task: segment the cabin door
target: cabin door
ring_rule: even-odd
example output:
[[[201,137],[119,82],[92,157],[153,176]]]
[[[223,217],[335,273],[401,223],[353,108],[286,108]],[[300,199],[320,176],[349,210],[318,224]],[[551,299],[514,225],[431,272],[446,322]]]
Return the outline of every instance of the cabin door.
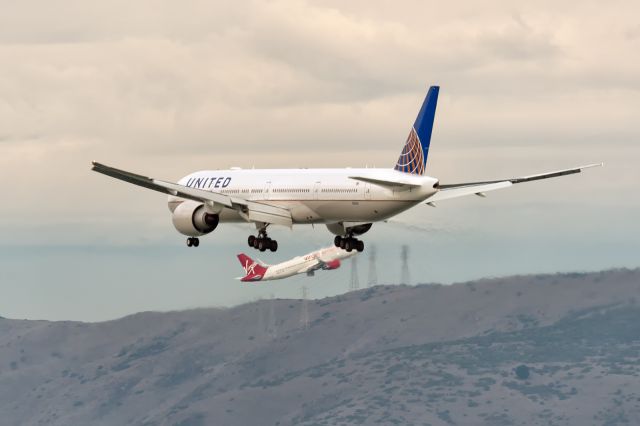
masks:
[[[321,181],[316,181],[313,187],[313,192],[312,196],[314,200],[318,200],[320,196],[321,186]]]

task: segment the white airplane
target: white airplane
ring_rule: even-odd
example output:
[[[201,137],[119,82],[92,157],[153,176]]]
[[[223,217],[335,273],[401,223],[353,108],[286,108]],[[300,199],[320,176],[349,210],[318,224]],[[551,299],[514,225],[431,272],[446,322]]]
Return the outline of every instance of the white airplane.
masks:
[[[350,252],[335,246],[331,246],[307,254],[303,256],[298,256],[284,262],[273,265],[269,265],[261,262],[256,262],[244,253],[238,254],[237,256],[245,272],[245,276],[237,278],[244,282],[275,280],[290,277],[294,275],[306,273],[309,276],[313,276],[316,270],[331,270],[339,268],[341,264],[341,260],[355,255],[357,252]]]
[[[242,222],[254,224],[258,234],[247,237],[249,246],[264,251],[277,251],[278,243],[267,236],[267,228],[272,225],[291,227],[295,224],[325,224],[329,231],[336,235],[334,241],[335,245],[348,251],[365,249],[363,242],[356,238],[369,230],[374,222],[384,221],[421,203],[432,205],[443,200],[475,194],[482,196],[489,191],[505,188],[515,184],[578,173],[587,168],[603,164],[594,164],[551,172],[515,178],[463,183],[442,183],[436,178],[425,175],[439,88],[433,85],[429,90],[394,168],[294,169],[239,169],[197,171],[186,176],[176,183],[155,179],[93,162],[92,170],[142,187],[169,194],[168,205],[175,228],[187,237],[187,245],[198,247],[199,237],[211,233],[222,222]]]

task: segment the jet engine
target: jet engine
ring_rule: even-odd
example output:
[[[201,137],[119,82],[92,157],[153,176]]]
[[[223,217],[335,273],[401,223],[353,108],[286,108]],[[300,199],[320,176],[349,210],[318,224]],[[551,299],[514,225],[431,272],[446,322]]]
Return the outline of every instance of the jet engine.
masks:
[[[216,228],[219,222],[219,215],[207,212],[204,205],[195,201],[184,201],[176,207],[172,214],[172,222],[175,228],[182,234],[192,237],[202,236],[211,232]]]
[[[345,227],[341,221],[337,223],[326,224],[328,230],[334,234],[339,236],[352,235],[361,235],[369,231],[372,226],[372,223],[367,223],[349,227]]]
[[[324,263],[323,268],[323,269],[328,270],[332,270],[336,269],[340,267],[341,263],[339,259],[335,259]]]

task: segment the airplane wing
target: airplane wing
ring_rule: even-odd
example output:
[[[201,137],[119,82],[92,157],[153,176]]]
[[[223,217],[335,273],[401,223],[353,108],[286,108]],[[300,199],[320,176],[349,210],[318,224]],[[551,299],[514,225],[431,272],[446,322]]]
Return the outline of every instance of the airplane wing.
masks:
[[[201,202],[212,206],[216,204],[236,210],[247,222],[262,222],[292,227],[291,213],[287,209],[262,202],[256,202],[215,192],[189,187],[144,176],[107,166],[97,162],[92,162],[92,170],[129,183],[178,197]]]
[[[298,273],[305,273],[309,276],[313,276],[315,271],[316,271],[323,268],[322,267],[324,263],[316,259],[316,262],[300,270]]]
[[[326,261],[319,258],[315,258],[316,262],[309,266],[299,271],[298,273],[305,273],[309,276],[314,276],[315,271],[319,270],[330,269],[335,269],[340,266],[340,262],[338,259]],[[333,264],[337,261],[337,265]]]
[[[515,178],[500,180],[439,185],[439,191],[425,201],[429,204],[439,201],[470,195],[484,196],[485,192],[496,190],[509,187],[515,184],[557,177],[578,173],[587,168],[603,166],[603,162],[598,164],[592,164],[579,167]]]

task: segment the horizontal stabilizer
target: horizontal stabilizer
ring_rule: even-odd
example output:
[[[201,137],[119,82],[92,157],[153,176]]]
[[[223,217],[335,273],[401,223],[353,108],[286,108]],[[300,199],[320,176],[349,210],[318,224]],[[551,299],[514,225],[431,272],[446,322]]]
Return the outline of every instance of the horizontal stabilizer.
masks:
[[[381,179],[366,177],[351,176],[348,178],[360,181],[374,184],[387,187],[420,187],[421,185],[420,183],[414,182],[407,178],[387,179]]]

